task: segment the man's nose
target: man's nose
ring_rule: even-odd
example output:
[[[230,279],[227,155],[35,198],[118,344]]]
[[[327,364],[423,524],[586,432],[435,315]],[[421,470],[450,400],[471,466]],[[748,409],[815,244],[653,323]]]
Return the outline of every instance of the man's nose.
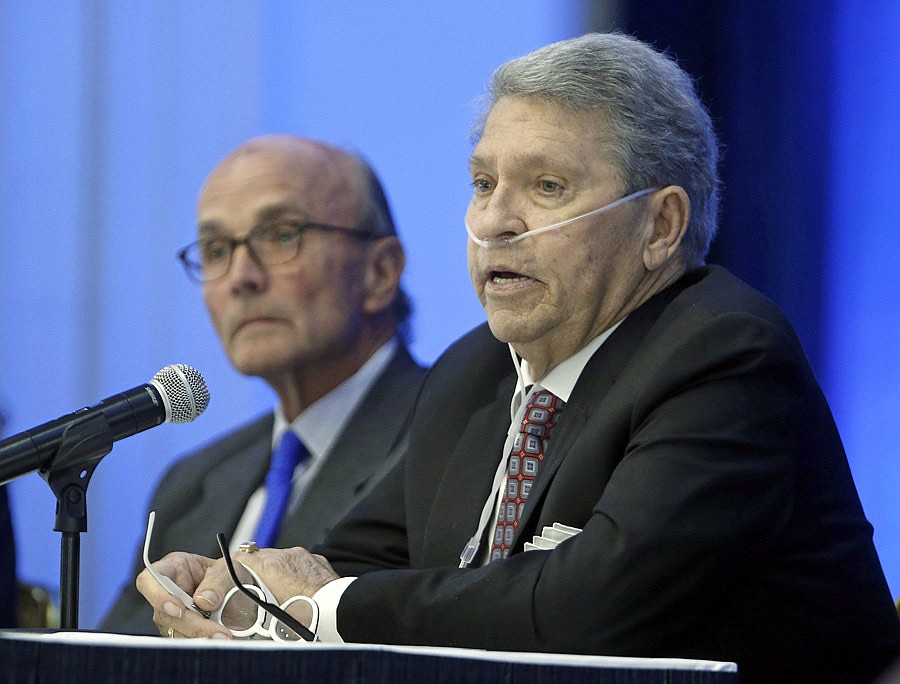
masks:
[[[227,276],[231,282],[232,289],[236,291],[257,290],[261,289],[266,282],[267,274],[265,267],[253,252],[248,244],[245,242],[234,246],[229,269]]]
[[[471,231],[478,237],[485,240],[495,240],[514,237],[526,231],[527,227],[522,217],[521,203],[512,191],[498,185],[487,199],[482,204],[470,203],[466,218]]]

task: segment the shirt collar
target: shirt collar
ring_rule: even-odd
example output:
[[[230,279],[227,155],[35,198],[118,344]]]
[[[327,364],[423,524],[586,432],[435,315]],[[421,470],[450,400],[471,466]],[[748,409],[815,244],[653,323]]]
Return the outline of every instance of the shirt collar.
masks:
[[[564,401],[568,402],[575,385],[591,357],[616,329],[624,319],[618,322],[594,338],[580,350],[553,368],[541,380],[534,380],[527,360],[522,359],[521,364],[522,377],[526,386],[536,384],[552,393]]]
[[[302,411],[294,421],[289,424],[280,405],[276,406],[273,433],[273,449],[286,429],[292,429],[302,441],[314,459],[326,455],[342,431],[347,421],[356,407],[394,356],[397,348],[397,340],[392,338],[376,351],[356,372],[342,383]]]

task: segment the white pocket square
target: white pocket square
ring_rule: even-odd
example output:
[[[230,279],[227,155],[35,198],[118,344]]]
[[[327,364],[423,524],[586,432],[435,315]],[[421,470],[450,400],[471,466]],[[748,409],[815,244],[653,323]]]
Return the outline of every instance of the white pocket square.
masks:
[[[541,535],[534,536],[532,542],[526,542],[524,545],[524,551],[543,550],[553,550],[559,543],[576,535],[582,531],[582,529],[554,522],[553,526],[545,526],[542,531]]]

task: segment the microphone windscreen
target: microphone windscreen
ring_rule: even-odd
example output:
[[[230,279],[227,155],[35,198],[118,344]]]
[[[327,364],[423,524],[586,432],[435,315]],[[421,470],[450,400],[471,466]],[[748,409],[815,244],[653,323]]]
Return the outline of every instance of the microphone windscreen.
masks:
[[[154,377],[152,383],[161,394],[166,410],[166,422],[179,423],[185,423],[193,421],[207,408],[209,401],[209,393],[204,379],[198,370],[185,364],[173,364],[165,367],[158,371]]]

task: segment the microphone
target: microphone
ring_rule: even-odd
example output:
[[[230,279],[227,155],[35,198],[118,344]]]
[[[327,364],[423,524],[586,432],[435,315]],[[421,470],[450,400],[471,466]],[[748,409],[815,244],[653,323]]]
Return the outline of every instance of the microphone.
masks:
[[[44,471],[50,467],[68,429],[81,422],[99,416],[107,422],[112,441],[117,441],[156,426],[163,422],[182,423],[191,422],[205,410],[209,402],[209,393],[202,375],[195,369],[182,363],[163,367],[150,382],[112,396],[91,407],[86,407],[8,438],[0,442],[0,484],[32,471]]]

